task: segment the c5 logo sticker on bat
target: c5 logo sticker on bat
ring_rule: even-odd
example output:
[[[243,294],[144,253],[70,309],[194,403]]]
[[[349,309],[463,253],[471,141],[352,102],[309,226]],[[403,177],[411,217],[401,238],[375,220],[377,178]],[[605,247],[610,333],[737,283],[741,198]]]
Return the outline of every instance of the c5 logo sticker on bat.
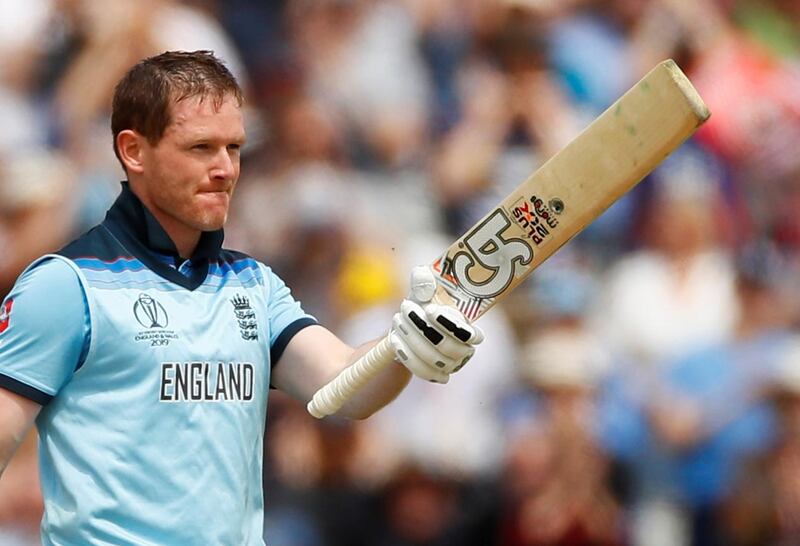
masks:
[[[461,250],[452,257],[453,272],[459,284],[467,293],[482,298],[491,298],[503,293],[515,277],[520,267],[528,265],[533,258],[533,250],[527,242],[518,238],[504,239],[503,234],[512,223],[502,209],[497,209],[472,231],[465,236],[459,246]],[[481,269],[489,273],[481,275]]]

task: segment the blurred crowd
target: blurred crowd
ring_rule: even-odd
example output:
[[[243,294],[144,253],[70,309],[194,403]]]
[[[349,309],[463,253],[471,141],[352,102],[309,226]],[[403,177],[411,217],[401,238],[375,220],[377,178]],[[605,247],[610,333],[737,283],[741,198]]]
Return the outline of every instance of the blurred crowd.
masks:
[[[225,246],[250,253],[278,271],[308,312],[354,344],[383,334],[405,289],[410,266],[428,262],[657,63],[671,57],[688,73],[714,114],[697,135],[479,323],[488,336],[471,363],[444,387],[415,380],[394,403],[367,421],[313,420],[297,402],[271,392],[265,457],[266,537],[268,546],[781,546],[800,543],[800,1],[786,0],[0,0],[0,271],[0,296],[5,295],[26,263],[72,239],[102,218],[124,177],[112,152],[108,106],[116,80],[138,59],[168,49],[210,49],[223,58],[246,89],[248,141]],[[37,545],[41,510],[33,434],[0,481],[0,545]]]

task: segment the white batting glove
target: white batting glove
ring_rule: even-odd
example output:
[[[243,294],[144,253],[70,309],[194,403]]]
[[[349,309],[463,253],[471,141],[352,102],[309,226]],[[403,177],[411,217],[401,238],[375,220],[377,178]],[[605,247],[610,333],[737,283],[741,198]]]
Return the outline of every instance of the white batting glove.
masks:
[[[452,307],[431,302],[436,290],[436,276],[428,266],[418,266],[412,270],[410,295],[401,304],[400,310],[393,318],[393,325],[389,335],[399,362],[405,365],[414,375],[435,383],[447,383],[451,374],[461,369],[474,354],[476,346],[484,340],[484,334],[480,328],[469,323],[460,311]]]

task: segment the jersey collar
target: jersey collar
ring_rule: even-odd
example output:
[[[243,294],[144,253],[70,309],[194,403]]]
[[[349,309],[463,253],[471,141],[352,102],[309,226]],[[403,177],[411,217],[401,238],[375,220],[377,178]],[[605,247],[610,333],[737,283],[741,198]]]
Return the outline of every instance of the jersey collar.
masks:
[[[205,279],[210,261],[216,261],[219,257],[224,237],[224,230],[203,232],[196,248],[190,259],[191,267],[187,276],[162,258],[168,256],[176,267],[180,258],[177,247],[155,217],[143,204],[130,188],[128,182],[122,182],[122,192],[109,210],[103,223],[137,259],[141,261],[150,269],[163,278],[192,290],[201,284]]]

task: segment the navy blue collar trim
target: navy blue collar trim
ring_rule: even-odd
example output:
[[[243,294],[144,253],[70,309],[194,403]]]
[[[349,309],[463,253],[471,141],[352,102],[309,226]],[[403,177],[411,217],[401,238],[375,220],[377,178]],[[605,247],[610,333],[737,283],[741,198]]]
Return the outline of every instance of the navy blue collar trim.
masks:
[[[112,233],[126,248],[132,255],[144,263],[147,267],[160,276],[185,288],[193,290],[202,284],[208,274],[209,262],[219,260],[224,235],[223,229],[202,233],[197,247],[190,260],[192,268],[188,276],[177,270],[180,260],[177,248],[167,233],[152,214],[131,190],[127,182],[122,182],[122,192],[109,210],[102,225]],[[159,255],[172,257],[176,267],[172,267],[159,258]]]

